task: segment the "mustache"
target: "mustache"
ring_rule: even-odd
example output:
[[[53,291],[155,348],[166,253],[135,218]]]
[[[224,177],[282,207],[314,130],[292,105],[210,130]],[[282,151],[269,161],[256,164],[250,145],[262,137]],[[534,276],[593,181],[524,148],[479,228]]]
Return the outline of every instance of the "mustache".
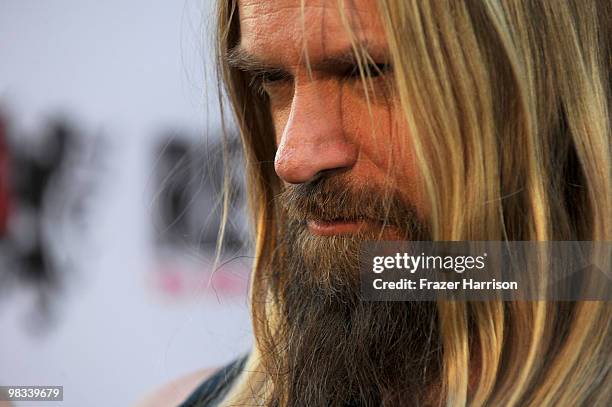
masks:
[[[398,191],[389,187],[383,187],[371,184],[355,185],[343,176],[335,175],[331,176],[321,176],[307,183],[287,185],[276,198],[286,215],[290,220],[305,224],[309,220],[315,220],[327,222],[336,221],[369,221],[397,227],[403,230],[414,232],[425,233],[427,229],[425,222],[421,220],[414,205],[402,199]]]

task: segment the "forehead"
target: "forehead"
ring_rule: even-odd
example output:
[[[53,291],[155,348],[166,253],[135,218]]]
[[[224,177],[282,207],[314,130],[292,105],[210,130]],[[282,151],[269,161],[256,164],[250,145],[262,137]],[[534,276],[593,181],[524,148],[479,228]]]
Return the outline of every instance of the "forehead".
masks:
[[[309,60],[327,57],[351,49],[350,31],[356,41],[367,45],[370,50],[386,49],[386,40],[384,28],[380,20],[376,2],[372,0],[345,0],[341,10],[337,0],[238,0],[241,37],[239,45],[250,53],[288,64],[293,64],[302,59],[303,53],[307,52]]]

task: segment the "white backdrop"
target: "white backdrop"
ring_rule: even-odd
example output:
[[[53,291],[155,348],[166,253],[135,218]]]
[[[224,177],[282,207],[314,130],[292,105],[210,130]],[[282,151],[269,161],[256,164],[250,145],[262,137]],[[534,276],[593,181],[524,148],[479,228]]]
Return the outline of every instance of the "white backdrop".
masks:
[[[85,135],[103,135],[109,143],[93,198],[87,203],[86,231],[63,234],[59,245],[73,261],[76,268],[67,275],[66,286],[50,329],[34,335],[28,328],[38,323],[31,312],[33,298],[27,289],[11,290],[9,297],[0,299],[0,385],[64,385],[64,402],[50,405],[79,406],[127,406],[146,392],[166,381],[199,368],[222,365],[248,349],[252,340],[245,295],[214,295],[194,287],[195,294],[177,299],[161,295],[150,287],[151,270],[155,268],[154,232],[151,226],[151,177],[155,167],[152,153],[156,131],[165,126],[179,126],[213,138],[219,127],[215,107],[214,82],[204,73],[213,61],[208,57],[212,1],[110,0],[0,0],[0,109],[8,113],[10,124],[20,134],[35,134],[49,116],[60,113],[75,120]],[[41,401],[15,404],[41,406]]]

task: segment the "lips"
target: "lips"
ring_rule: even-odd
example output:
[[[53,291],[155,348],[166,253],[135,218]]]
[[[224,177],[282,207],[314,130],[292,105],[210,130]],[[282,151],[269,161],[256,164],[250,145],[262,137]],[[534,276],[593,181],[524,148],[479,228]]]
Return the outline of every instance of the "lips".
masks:
[[[325,237],[338,236],[348,236],[360,233],[364,236],[370,236],[371,239],[378,240],[412,240],[408,235],[395,225],[390,224],[385,221],[380,221],[372,219],[362,218],[360,219],[337,219],[333,220],[309,219],[307,222],[307,228],[310,233],[315,236]]]
[[[344,220],[341,219],[332,221],[312,220],[308,220],[307,225],[310,232],[316,235],[323,236],[344,235],[357,233],[368,227],[368,222],[361,220]]]

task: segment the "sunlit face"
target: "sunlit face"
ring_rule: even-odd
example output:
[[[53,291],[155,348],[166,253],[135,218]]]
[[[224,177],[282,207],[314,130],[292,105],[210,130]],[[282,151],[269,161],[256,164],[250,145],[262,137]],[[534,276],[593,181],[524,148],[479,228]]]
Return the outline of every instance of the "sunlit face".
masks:
[[[393,91],[393,73],[384,28],[381,23],[375,2],[370,0],[347,1],[343,16],[334,0],[306,0],[302,8],[299,0],[239,0],[240,44],[233,51],[233,64],[250,72],[253,85],[268,96],[274,123],[276,142],[275,171],[286,185],[308,183],[319,177],[338,175],[347,186],[361,190],[372,188],[392,190],[421,215],[425,214],[421,184],[406,124]],[[309,233],[319,236],[345,235],[381,226],[371,219],[314,219],[306,219]],[[368,64],[372,88],[365,90],[346,25],[350,26],[356,42],[372,57]],[[390,226],[385,232],[388,238],[398,237]]]
[[[411,389],[412,370],[427,352],[421,333],[434,324],[433,302],[362,302],[358,269],[361,244],[364,240],[427,239],[419,222],[425,215],[420,183],[409,134],[393,92],[393,74],[385,35],[373,0],[346,1],[346,24],[335,0],[239,0],[240,42],[229,54],[229,64],[247,72],[254,87],[268,98],[274,126],[276,143],[275,170],[285,187],[274,198],[279,222],[275,224],[275,242],[268,259],[262,262],[260,278],[253,287],[263,286],[262,298],[271,295],[276,301],[254,301],[255,307],[274,306],[280,317],[267,326],[274,328],[266,338],[265,363],[283,374],[271,374],[282,405],[404,405],[410,393],[387,394],[391,388]],[[346,25],[352,27],[355,39],[370,55],[371,89],[364,89]],[[389,343],[406,345],[389,347]]]

